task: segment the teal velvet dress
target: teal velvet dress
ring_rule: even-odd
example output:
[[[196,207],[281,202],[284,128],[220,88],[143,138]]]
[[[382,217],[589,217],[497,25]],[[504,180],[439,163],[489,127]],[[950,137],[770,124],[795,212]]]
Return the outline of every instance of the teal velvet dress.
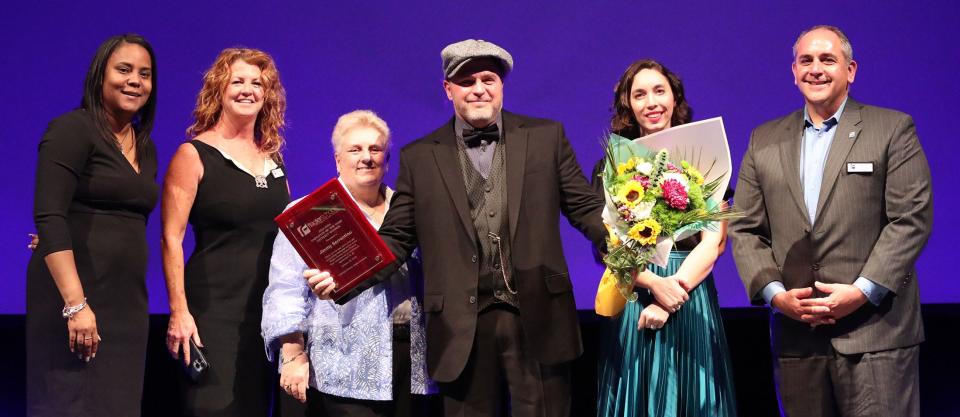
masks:
[[[622,314],[603,323],[600,345],[598,369],[598,401],[597,416],[718,417],[737,415],[731,364],[713,278],[711,274],[697,287],[689,293],[689,299],[676,314],[671,314],[663,328],[657,330],[637,329],[638,319],[643,308],[654,300],[646,290],[638,290],[639,298],[636,302],[628,302]],[[673,251],[665,269],[651,264],[651,271],[661,276],[671,276],[690,252]]]

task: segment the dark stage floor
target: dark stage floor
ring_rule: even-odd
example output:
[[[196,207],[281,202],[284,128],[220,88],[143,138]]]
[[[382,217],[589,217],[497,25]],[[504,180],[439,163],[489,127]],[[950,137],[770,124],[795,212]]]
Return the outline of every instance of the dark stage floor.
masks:
[[[778,416],[778,407],[773,384],[766,309],[735,308],[723,310],[726,331],[732,354],[740,416],[749,417]],[[922,415],[926,417],[950,417],[960,415],[960,400],[956,397],[960,367],[955,356],[958,350],[955,340],[957,328],[960,324],[960,304],[933,304],[922,306],[927,338],[921,349],[921,391]],[[176,383],[173,379],[179,371],[174,365],[163,344],[167,319],[166,315],[152,315],[151,320],[143,409],[143,416],[175,416]],[[24,416],[24,377],[25,373],[24,330],[24,315],[0,315],[0,339],[8,342],[0,344],[0,413],[4,416]],[[596,392],[596,353],[599,317],[591,311],[581,311],[581,322],[586,352],[574,365],[574,416],[594,416]]]

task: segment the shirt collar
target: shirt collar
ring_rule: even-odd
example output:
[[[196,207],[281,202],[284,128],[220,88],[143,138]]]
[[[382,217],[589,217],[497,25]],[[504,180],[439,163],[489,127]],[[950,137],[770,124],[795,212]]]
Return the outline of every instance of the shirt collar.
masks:
[[[838,124],[843,112],[849,96],[841,103],[841,104],[835,113],[828,119],[824,120],[823,125],[820,129],[828,129]],[[808,127],[815,126],[810,118],[806,104],[803,108],[804,120],[804,128]]]
[[[256,176],[250,169],[219,148],[215,146],[213,146],[224,158],[232,162],[237,168],[246,173],[252,176]],[[280,167],[272,158],[268,157],[264,159],[263,172],[263,176],[267,176],[271,175],[272,171]]]

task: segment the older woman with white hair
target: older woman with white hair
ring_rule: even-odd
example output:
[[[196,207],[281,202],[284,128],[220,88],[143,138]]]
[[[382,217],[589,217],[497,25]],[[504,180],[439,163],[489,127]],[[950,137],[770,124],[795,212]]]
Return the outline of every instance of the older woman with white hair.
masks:
[[[286,393],[307,405],[307,415],[365,416],[388,416],[419,415],[412,408],[411,394],[427,394],[437,391],[426,374],[423,317],[421,313],[422,281],[419,264],[409,263],[398,270],[391,279],[371,287],[344,305],[317,298],[309,289],[302,275],[308,267],[284,235],[278,234],[274,244],[268,285],[263,298],[262,332],[268,356],[273,360],[279,353],[280,384]],[[333,131],[332,142],[339,179],[373,226],[378,229],[389,206],[393,191],[382,182],[387,166],[390,133],[386,123],[370,110],[356,110],[340,117]]]

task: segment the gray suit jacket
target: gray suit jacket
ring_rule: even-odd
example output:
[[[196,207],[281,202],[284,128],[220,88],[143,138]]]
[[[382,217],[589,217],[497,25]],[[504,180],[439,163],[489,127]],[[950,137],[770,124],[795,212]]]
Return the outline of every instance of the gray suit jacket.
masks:
[[[736,204],[746,215],[732,222],[730,232],[737,268],[753,303],[762,304],[761,290],[772,281],[781,281],[787,289],[813,286],[814,281],[850,284],[861,275],[890,290],[879,307],[868,303],[836,324],[815,328],[775,312],[771,319],[771,336],[775,353],[787,357],[827,353],[831,344],[836,351],[845,354],[873,352],[918,344],[924,339],[916,274],[914,264],[929,236],[932,224],[931,180],[927,161],[919,143],[912,118],[904,113],[861,104],[850,98],[845,107],[826,161],[815,223],[810,224],[803,198],[800,170],[800,152],[804,123],[802,110],[764,124],[754,130],[740,169],[736,192]],[[848,172],[848,162],[873,163],[873,171],[868,173]]]

